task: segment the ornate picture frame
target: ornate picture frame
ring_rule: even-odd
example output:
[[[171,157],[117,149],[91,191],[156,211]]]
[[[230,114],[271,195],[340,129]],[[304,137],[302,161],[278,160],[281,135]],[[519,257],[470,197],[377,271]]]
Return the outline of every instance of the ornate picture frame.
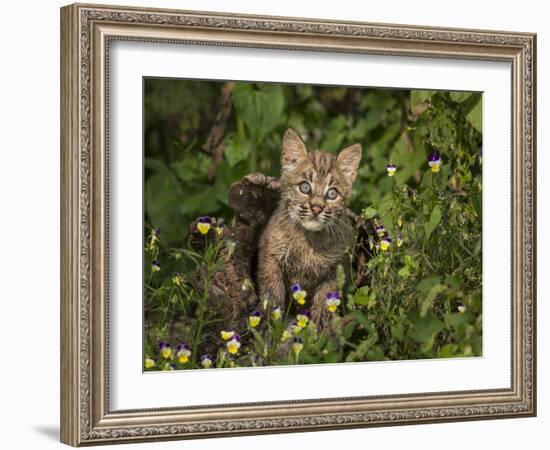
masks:
[[[375,426],[534,416],[536,412],[536,128],[536,38],[534,34],[350,22],[346,23],[318,20],[75,4],[61,8],[61,391],[61,441],[73,446],[159,440],[321,430]],[[509,388],[328,399],[297,400],[220,405],[113,411],[109,405],[109,206],[109,113],[108,109],[109,87],[108,71],[110,44],[117,40],[324,52],[428,58],[472,61],[497,61],[511,63],[512,132],[511,217],[511,384]]]

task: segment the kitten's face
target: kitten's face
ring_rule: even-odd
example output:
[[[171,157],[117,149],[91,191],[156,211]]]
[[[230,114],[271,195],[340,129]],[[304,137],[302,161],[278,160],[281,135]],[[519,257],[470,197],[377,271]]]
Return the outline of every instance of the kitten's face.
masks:
[[[361,146],[356,144],[343,150],[337,155],[316,150],[308,152],[302,140],[293,130],[288,129],[283,140],[281,186],[282,198],[289,216],[307,230],[312,231],[318,231],[340,221],[352,191],[352,185],[355,179],[361,156]]]

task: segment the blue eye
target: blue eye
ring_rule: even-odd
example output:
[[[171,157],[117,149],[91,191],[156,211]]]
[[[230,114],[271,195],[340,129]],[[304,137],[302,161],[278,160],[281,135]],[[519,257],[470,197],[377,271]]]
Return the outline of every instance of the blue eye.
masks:
[[[309,183],[305,181],[304,181],[300,183],[299,188],[300,192],[304,194],[309,194],[311,191],[311,187]]]
[[[338,191],[334,188],[330,188],[326,193],[326,198],[330,199],[328,200],[333,200],[337,198],[338,196]]]

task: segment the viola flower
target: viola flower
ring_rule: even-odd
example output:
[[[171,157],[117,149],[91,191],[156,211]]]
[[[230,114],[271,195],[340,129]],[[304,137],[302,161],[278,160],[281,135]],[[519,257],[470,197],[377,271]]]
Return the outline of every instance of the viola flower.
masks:
[[[307,310],[302,310],[296,317],[297,322],[297,326],[301,329],[306,327],[310,319],[311,313]]]
[[[205,354],[200,357],[200,362],[202,367],[206,369],[210,368],[213,362],[213,359],[211,355],[209,354]]]
[[[383,251],[389,250],[388,249],[392,241],[390,237],[386,237],[380,240],[380,249]]]
[[[154,367],[156,363],[155,364],[155,360],[147,356],[145,359],[145,363],[144,364],[146,369],[150,369]]]
[[[466,306],[463,304],[459,304],[461,305],[458,305],[457,309],[460,314],[464,314],[466,311]]]
[[[256,310],[248,317],[249,326],[253,328],[257,327],[261,321],[261,315],[260,311]]]
[[[301,338],[297,336],[296,336],[293,341],[292,345],[292,349],[295,354],[297,355],[301,352],[303,348],[303,344]]]
[[[172,350],[169,343],[164,342],[160,342],[159,345],[160,353],[163,358],[167,359],[171,357],[172,355]]]
[[[184,364],[188,362],[191,355],[191,352],[188,345],[185,343],[183,343],[179,345],[178,344],[176,356],[178,357],[178,361],[182,364]]]
[[[338,307],[341,303],[341,297],[340,292],[336,291],[335,291],[327,293],[326,304],[328,311],[332,313],[336,312],[336,311]]]
[[[304,327],[299,326],[297,322],[291,322],[293,323],[289,324],[289,331],[293,334],[297,334],[301,332],[303,328]]]
[[[277,321],[281,319],[282,314],[282,310],[280,306],[278,306],[274,308],[272,312],[272,316],[273,320]]]
[[[287,340],[291,337],[293,331],[288,328],[284,330],[281,337],[281,341],[283,342]]]
[[[383,237],[386,232],[386,230],[384,226],[383,225],[379,225],[375,227],[375,230],[376,232],[379,237]]]
[[[388,176],[393,177],[395,174],[397,169],[395,165],[393,164],[388,164],[386,167],[387,172]]]
[[[237,354],[241,346],[240,340],[240,336],[236,334],[225,344],[229,353],[233,355]]]
[[[216,225],[215,230],[217,236],[219,236],[223,235],[224,227],[225,226],[224,221],[223,219],[219,219]]]
[[[429,153],[427,160],[432,172],[436,173],[440,171],[441,159],[440,155],[438,152],[434,152],[430,154]]]
[[[172,279],[172,283],[177,286],[180,287],[181,287],[183,279],[182,275],[181,274],[176,272],[176,273],[173,274]]]
[[[200,217],[197,224],[197,230],[203,235],[207,235],[211,227],[212,221],[210,217],[206,216],[202,217]]]
[[[160,271],[161,266],[160,265],[157,259],[153,259],[151,266],[151,270],[153,273],[156,272]]]
[[[235,331],[226,331],[222,330],[220,334],[221,334],[221,338],[225,341],[227,341],[235,336]]]
[[[291,289],[293,293],[293,297],[296,302],[300,305],[304,305],[306,301],[307,293],[300,285],[296,283],[291,286]]]
[[[396,243],[397,247],[401,247],[403,243],[403,239],[401,234],[399,234],[396,240]]]

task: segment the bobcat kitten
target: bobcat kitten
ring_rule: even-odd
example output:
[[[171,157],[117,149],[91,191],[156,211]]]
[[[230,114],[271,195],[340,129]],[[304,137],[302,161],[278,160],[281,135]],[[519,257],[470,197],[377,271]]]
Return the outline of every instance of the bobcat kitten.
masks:
[[[259,241],[258,282],[261,299],[269,299],[272,304],[283,307],[289,296],[290,285],[299,283],[308,293],[308,305],[311,309],[312,320],[319,324],[323,317],[327,293],[336,290],[336,272],[338,264],[343,262],[346,250],[353,244],[353,232],[346,215],[346,209],[361,157],[361,147],[358,143],[342,150],[338,155],[317,150],[309,151],[295,130],[287,129],[283,139],[280,176],[281,196],[279,204],[269,221]]]

